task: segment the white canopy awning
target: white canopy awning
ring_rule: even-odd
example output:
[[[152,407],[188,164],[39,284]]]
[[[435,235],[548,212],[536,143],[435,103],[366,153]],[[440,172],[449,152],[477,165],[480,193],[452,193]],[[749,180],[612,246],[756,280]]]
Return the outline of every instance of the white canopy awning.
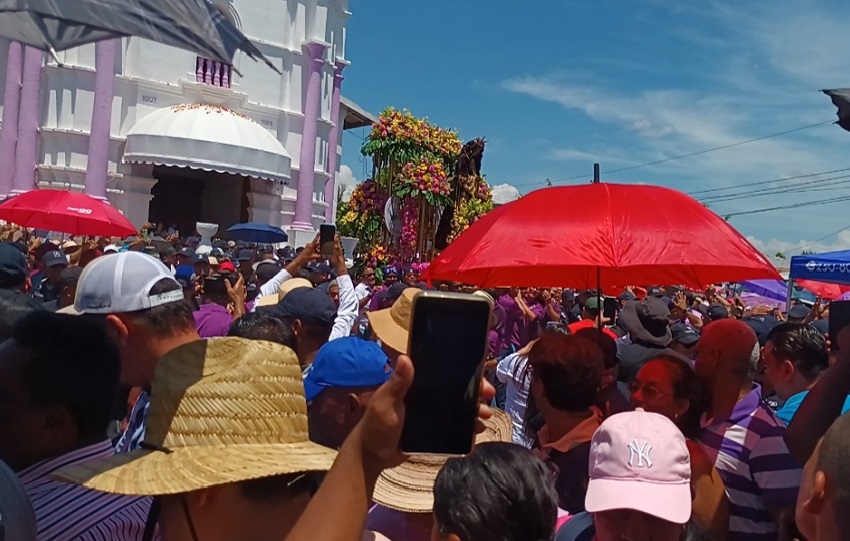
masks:
[[[127,134],[124,161],[128,163],[142,163],[189,168],[261,178],[286,183],[291,177],[291,159],[284,147],[267,129],[243,114],[221,106],[205,104],[183,104],[153,112],[140,120]]]

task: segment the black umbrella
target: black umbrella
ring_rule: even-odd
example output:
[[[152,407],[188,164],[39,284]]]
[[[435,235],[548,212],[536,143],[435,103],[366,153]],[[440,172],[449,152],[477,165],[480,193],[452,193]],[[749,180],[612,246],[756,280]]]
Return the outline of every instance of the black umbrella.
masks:
[[[837,107],[838,125],[847,131],[850,131],[850,89],[835,89],[831,90],[822,90],[823,93],[830,97],[833,104]]]
[[[207,0],[0,0],[0,36],[50,52],[55,57],[57,51],[71,48],[101,40],[134,36],[185,49],[210,59],[231,65],[236,51],[242,49],[250,58],[263,60],[273,69],[277,70],[234,24]]]

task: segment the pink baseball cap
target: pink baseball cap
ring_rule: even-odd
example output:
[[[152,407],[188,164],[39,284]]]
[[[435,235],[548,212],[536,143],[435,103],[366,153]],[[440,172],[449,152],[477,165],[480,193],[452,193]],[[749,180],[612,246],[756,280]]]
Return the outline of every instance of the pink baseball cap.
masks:
[[[636,510],[676,524],[684,524],[690,519],[692,508],[692,497],[690,485],[691,473],[690,457],[684,437],[678,427],[664,416],[638,409],[632,412],[624,412],[611,416],[602,423],[592,438],[589,465],[589,482],[586,498],[586,510],[591,513],[623,509]]]

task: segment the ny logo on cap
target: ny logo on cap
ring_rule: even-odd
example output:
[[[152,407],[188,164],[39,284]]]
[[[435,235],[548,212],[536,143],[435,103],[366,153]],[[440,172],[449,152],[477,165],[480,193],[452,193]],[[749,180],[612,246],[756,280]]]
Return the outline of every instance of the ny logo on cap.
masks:
[[[628,445],[629,455],[628,464],[630,467],[647,468],[651,468],[653,464],[650,455],[652,448],[648,441],[642,441],[632,440]]]

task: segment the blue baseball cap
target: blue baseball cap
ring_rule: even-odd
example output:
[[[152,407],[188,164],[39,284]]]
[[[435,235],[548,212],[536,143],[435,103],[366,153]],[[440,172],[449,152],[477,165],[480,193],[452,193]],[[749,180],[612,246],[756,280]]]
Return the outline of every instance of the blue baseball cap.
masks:
[[[392,370],[389,358],[376,343],[357,337],[346,337],[330,341],[319,349],[313,361],[312,367],[304,381],[305,395],[308,402],[312,400],[326,388],[339,387],[348,388],[377,387],[389,380],[392,374]]]

